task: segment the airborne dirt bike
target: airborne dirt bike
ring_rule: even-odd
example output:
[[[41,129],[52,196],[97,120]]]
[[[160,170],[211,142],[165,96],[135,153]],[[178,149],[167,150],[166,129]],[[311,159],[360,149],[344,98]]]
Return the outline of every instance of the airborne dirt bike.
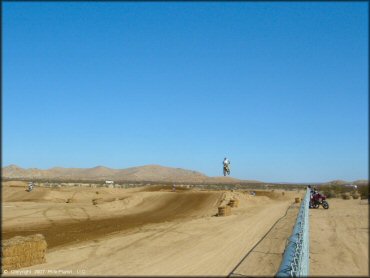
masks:
[[[227,175],[225,174],[230,175],[230,171],[229,166],[225,164],[223,167],[223,173],[225,177]]]
[[[327,201],[326,200],[326,196],[317,192],[313,194],[309,204],[310,209],[311,208],[319,208],[320,204],[324,209],[328,209],[329,207],[329,205]]]

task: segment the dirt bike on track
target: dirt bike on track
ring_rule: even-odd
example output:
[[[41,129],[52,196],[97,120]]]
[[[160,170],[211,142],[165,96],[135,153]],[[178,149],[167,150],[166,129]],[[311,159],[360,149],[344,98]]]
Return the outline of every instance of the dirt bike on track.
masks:
[[[229,175],[230,175],[230,169],[228,165],[224,165],[223,168],[223,172],[224,176]]]

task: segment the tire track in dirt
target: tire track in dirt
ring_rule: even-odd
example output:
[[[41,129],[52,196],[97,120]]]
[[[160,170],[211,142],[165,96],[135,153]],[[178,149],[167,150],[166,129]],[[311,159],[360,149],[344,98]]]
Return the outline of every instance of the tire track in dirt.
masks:
[[[39,213],[44,212],[44,209],[40,209],[42,210],[38,210],[31,213],[19,215],[14,217],[9,217],[5,219],[8,221],[18,219],[24,217],[28,217],[32,215],[38,214]]]
[[[190,192],[177,193],[152,196],[145,198],[141,206],[145,208],[142,212],[101,219],[89,219],[78,222],[54,221],[53,225],[38,227],[30,227],[27,229],[13,228],[1,231],[3,239],[7,239],[19,235],[24,236],[37,233],[42,233],[45,237],[49,248],[59,247],[71,244],[103,237],[113,233],[143,226],[146,224],[151,224],[198,216],[206,211],[214,208],[214,202],[219,198],[219,193],[201,192]]]

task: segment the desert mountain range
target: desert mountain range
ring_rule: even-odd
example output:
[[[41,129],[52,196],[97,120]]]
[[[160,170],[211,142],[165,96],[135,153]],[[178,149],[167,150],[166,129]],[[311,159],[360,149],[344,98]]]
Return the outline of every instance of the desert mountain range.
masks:
[[[142,181],[165,182],[178,182],[201,183],[226,183],[249,182],[257,183],[260,181],[246,181],[228,177],[210,177],[196,171],[182,169],[180,168],[166,167],[158,165],[148,165],[123,169],[113,169],[102,166],[98,166],[93,168],[70,168],[56,167],[44,170],[43,169],[31,168],[26,169],[15,165],[11,165],[2,168],[2,175],[4,178],[43,179],[79,180],[103,180],[126,181],[133,181],[138,182]]]
[[[70,168],[56,167],[48,169],[28,168],[22,168],[16,165],[10,165],[2,168],[2,178],[24,179],[77,180],[102,180],[125,181],[140,182],[144,181],[157,182],[170,182],[193,183],[202,183],[206,184],[217,183],[264,183],[264,182],[253,180],[242,180],[229,177],[225,177],[221,176],[217,177],[210,177],[197,171],[178,168],[168,167],[157,165],[149,165],[134,167],[123,169],[115,169],[99,166],[92,168]],[[349,184],[350,182],[341,180],[332,180],[324,184],[342,185]],[[368,180],[357,180],[352,182],[355,184],[368,184]]]

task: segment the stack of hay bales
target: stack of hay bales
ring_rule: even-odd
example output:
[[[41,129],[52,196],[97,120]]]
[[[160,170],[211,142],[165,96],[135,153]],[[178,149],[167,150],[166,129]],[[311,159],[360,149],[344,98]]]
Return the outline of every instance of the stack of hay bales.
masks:
[[[47,248],[47,244],[43,235],[39,234],[24,237],[22,236],[17,236],[7,240],[2,240],[1,249],[1,262],[3,270],[12,270],[16,269],[44,263],[46,262],[45,254]]]
[[[238,207],[239,205],[239,200],[237,199],[230,199],[229,204],[228,202],[228,206],[233,207]]]
[[[231,210],[230,206],[221,206],[219,207],[218,208],[218,216],[227,216],[231,214]]]

